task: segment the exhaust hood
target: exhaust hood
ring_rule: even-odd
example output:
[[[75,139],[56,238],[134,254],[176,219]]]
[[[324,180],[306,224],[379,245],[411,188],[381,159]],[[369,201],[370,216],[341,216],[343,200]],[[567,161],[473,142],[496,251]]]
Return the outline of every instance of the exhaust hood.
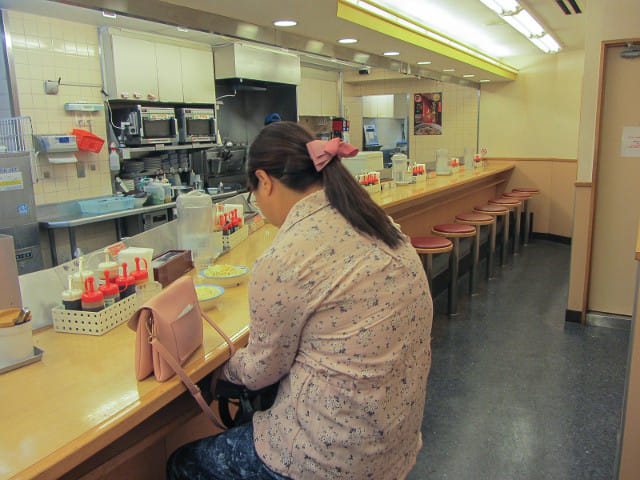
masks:
[[[216,80],[233,78],[257,80],[284,84],[299,85],[301,80],[300,59],[298,55],[282,51],[278,51],[264,47],[237,43],[215,48],[214,53],[215,76]]]

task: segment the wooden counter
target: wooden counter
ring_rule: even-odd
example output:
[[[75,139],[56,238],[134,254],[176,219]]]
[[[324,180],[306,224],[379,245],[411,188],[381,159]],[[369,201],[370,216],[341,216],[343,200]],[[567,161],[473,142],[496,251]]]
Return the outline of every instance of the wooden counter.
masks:
[[[470,212],[474,206],[486,204],[487,200],[494,198],[500,194],[514,167],[514,164],[496,164],[480,170],[467,170],[458,175],[446,176],[439,176],[422,183],[398,186],[373,195],[372,198],[401,226],[404,233],[410,236],[431,235],[431,226],[441,223],[451,223],[457,214]]]
[[[162,384],[151,377],[138,383],[134,375],[134,332],[122,325],[100,337],[58,333],[49,328],[34,334],[34,344],[45,352],[42,361],[0,376],[0,478],[37,478],[58,479],[66,474],[70,478],[89,473],[86,478],[102,478],[99,466],[128,451],[133,456],[197,414],[198,408],[177,377]],[[410,234],[427,233],[433,223],[453,220],[453,215],[495,196],[496,190],[507,178],[513,167],[503,165],[478,172],[467,172],[455,177],[438,177],[420,185],[402,186],[372,196]],[[230,335],[238,346],[247,344],[249,315],[246,284],[227,290],[210,312],[211,317]],[[206,323],[204,344],[187,363],[186,370],[195,381],[199,380],[225,361],[228,355],[223,341]],[[219,262],[251,266],[255,260],[272,242],[277,230],[268,224],[220,258]],[[164,469],[164,459],[153,456],[145,467]],[[128,470],[129,478],[136,478],[135,474]]]

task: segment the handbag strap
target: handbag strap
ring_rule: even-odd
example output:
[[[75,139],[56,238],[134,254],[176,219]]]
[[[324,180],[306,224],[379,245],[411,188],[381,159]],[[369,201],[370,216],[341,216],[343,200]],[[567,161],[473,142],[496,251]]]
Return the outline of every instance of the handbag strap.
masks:
[[[155,336],[150,343],[156,347],[158,352],[171,367],[180,377],[182,381],[195,399],[198,404],[209,420],[217,427],[226,431],[227,427],[220,423],[220,422],[204,399],[200,389],[190,378],[173,356]]]
[[[235,346],[228,335],[212,320],[210,318],[200,307],[200,312],[201,316],[205,318],[205,319],[223,338],[229,346],[230,350],[230,356],[234,355],[236,351],[236,347]]]
[[[217,427],[225,430],[228,428],[220,422],[204,399],[200,389],[190,378],[178,362],[163,344],[159,341],[157,337],[152,335],[150,343],[156,347],[159,353],[164,359],[179,376],[198,404],[209,420]],[[201,308],[200,314],[223,338],[230,347],[230,357],[235,353],[236,348],[229,336],[207,316]]]

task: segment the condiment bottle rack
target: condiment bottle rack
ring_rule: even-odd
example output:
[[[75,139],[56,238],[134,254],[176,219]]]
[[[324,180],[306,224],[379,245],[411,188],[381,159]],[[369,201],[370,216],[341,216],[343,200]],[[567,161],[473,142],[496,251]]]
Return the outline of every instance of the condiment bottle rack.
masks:
[[[54,331],[58,332],[91,335],[97,336],[102,335],[117,326],[129,320],[138,307],[138,299],[136,293],[129,296],[98,312],[67,310],[62,306],[57,306],[52,309],[53,325]]]

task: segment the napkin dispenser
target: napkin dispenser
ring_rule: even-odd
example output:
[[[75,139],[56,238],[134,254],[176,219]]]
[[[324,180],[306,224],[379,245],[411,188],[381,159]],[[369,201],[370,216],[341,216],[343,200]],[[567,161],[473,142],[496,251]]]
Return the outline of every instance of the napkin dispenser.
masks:
[[[35,150],[40,154],[46,155],[50,163],[77,163],[76,157],[73,153],[78,151],[76,139],[75,135],[34,135],[35,146]]]

